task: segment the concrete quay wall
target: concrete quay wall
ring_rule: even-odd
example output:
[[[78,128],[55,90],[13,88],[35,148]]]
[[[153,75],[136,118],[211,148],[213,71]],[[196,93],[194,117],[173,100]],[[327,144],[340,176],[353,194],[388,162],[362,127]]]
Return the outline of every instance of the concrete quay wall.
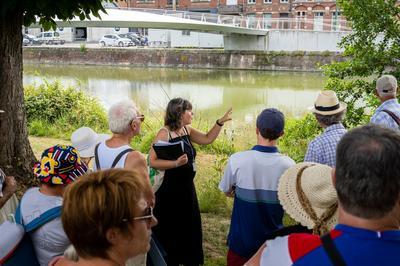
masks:
[[[23,58],[25,63],[46,64],[109,65],[143,67],[197,68],[224,69],[260,70],[285,71],[321,71],[320,67],[335,61],[341,61],[346,59],[340,54],[329,52],[265,52],[243,51],[229,51],[210,49],[163,49],[141,48],[88,48],[64,47],[60,46],[44,47],[23,47]]]

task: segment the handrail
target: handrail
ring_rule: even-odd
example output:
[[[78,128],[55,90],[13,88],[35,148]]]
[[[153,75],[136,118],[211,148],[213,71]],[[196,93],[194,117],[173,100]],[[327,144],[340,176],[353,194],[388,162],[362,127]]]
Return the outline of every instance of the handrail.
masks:
[[[319,19],[310,19],[305,17],[285,18],[261,18],[250,16],[245,16],[227,15],[207,13],[184,11],[180,10],[162,9],[139,8],[117,7],[115,9],[138,11],[167,16],[171,16],[186,19],[219,24],[229,25],[242,28],[255,29],[278,30],[287,30],[332,31],[352,31],[349,21],[342,19],[334,19],[329,22]]]

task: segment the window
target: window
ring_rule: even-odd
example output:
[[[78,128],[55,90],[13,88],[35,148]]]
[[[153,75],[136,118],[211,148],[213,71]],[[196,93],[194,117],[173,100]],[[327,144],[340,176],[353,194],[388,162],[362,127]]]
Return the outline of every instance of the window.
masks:
[[[306,12],[304,11],[298,11],[297,13],[297,17],[305,17],[306,16]]]
[[[282,29],[289,29],[289,13],[281,13],[279,14],[280,16],[280,23],[279,28]]]
[[[182,32],[182,36],[190,36],[191,34],[190,30],[183,30]]]
[[[264,0],[264,4],[272,4],[272,0]]]
[[[341,12],[337,11],[336,12],[332,12],[332,29],[333,31],[337,31],[341,29],[340,28]]]
[[[272,18],[272,14],[270,13],[264,13],[263,15],[264,25],[264,29],[270,29],[272,28],[272,24],[271,20]]]
[[[256,2],[256,0],[248,0],[248,4],[255,4]]]
[[[280,0],[280,3],[288,3],[290,1],[288,0]]]
[[[52,33],[54,34],[54,37],[59,37],[61,35],[57,32]]]
[[[248,14],[247,19],[248,28],[255,28],[256,24],[256,18],[255,14]]]

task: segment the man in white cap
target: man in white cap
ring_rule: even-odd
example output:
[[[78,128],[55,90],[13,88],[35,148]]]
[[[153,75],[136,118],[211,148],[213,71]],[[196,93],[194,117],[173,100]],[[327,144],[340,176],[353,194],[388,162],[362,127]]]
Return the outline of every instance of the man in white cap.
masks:
[[[324,132],[309,143],[307,151],[305,156],[304,161],[309,162],[314,162],[327,165],[331,167],[334,167],[336,163],[336,147],[343,135],[347,132],[342,123],[345,111],[347,107],[345,103],[339,102],[335,92],[330,90],[326,90],[319,93],[315,103],[311,110],[314,114],[319,124],[324,130]]]
[[[376,110],[370,121],[372,123],[381,125],[390,128],[395,129],[399,129],[400,123],[400,105],[396,99],[397,87],[397,81],[395,77],[391,75],[383,75],[377,80],[376,85],[376,89],[375,93],[381,102],[381,104]]]

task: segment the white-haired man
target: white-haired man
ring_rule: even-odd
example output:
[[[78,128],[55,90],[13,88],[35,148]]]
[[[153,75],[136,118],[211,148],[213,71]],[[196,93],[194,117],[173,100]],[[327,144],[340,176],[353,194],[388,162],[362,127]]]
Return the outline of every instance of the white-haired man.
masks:
[[[381,102],[381,104],[376,110],[370,121],[372,123],[381,125],[390,128],[395,129],[399,129],[400,123],[400,105],[396,97],[397,89],[397,81],[395,77],[391,75],[383,75],[377,80],[376,85],[376,89],[375,93]]]
[[[129,100],[123,100],[112,105],[108,112],[109,128],[112,133],[112,137],[110,139],[103,141],[96,145],[95,150],[95,159],[94,170],[102,170],[112,168],[120,168],[131,169],[141,173],[140,176],[148,176],[148,170],[145,157],[139,152],[134,150],[129,146],[133,137],[139,134],[141,129],[141,124],[144,120],[144,115],[140,113],[135,104]],[[128,261],[127,265],[146,265],[146,259],[144,255],[140,255]],[[150,204],[154,204],[154,195],[153,193],[145,195],[146,199]],[[147,177],[146,182],[150,182]]]

